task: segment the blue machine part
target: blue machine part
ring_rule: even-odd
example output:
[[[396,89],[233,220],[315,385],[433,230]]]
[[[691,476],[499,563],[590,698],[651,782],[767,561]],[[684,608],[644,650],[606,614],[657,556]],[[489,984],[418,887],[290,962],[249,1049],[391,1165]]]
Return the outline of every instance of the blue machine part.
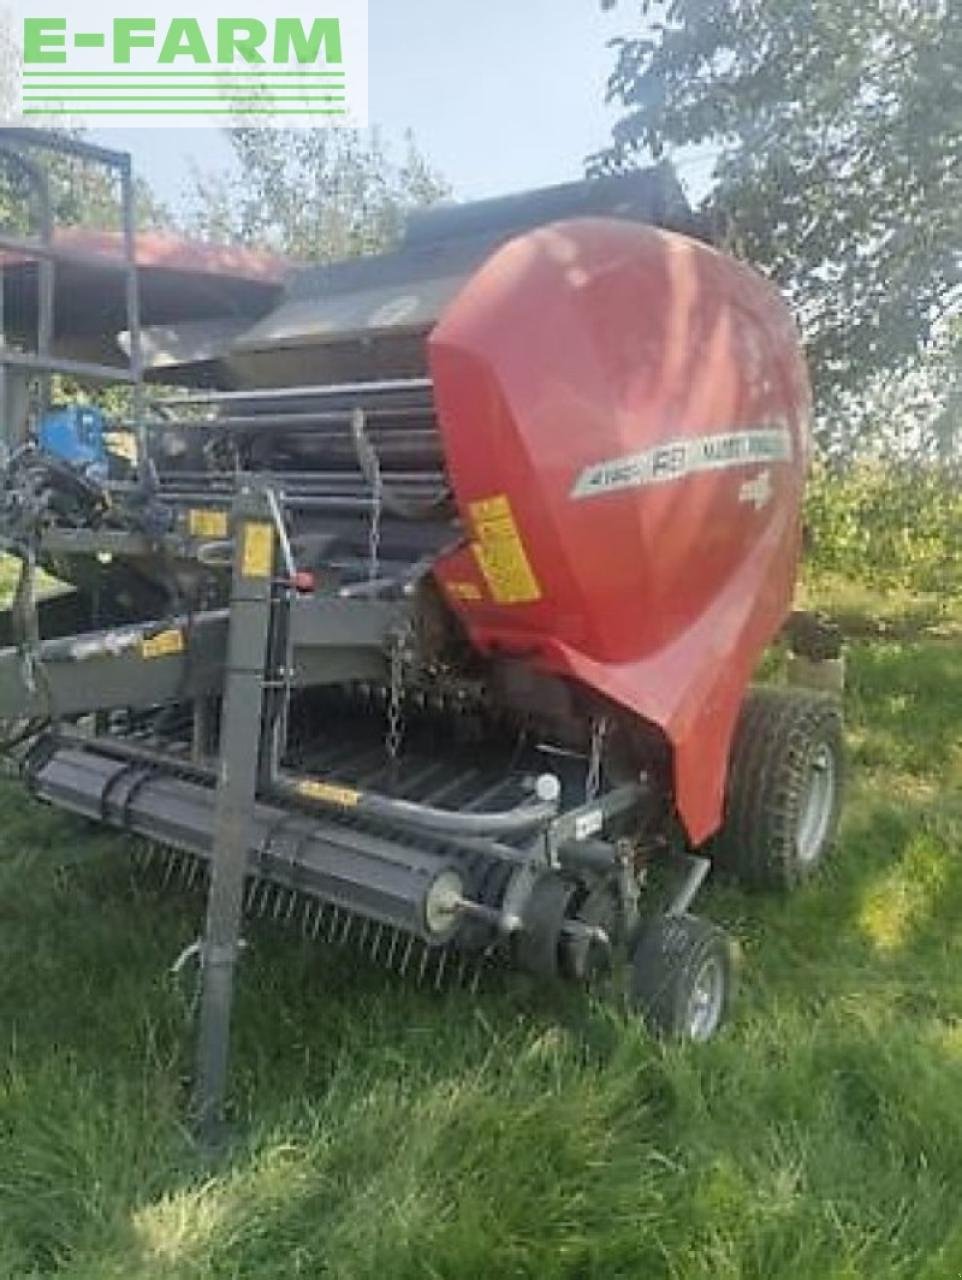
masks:
[[[92,479],[104,481],[108,478],[109,460],[105,437],[107,424],[103,412],[94,406],[77,404],[50,409],[41,419],[38,432],[38,443],[43,451],[60,459]]]

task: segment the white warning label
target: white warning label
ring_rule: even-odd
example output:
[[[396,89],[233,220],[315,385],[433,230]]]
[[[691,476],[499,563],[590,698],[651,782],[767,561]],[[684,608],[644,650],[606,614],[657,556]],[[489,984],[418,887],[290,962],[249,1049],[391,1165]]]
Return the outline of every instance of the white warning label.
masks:
[[[707,435],[665,442],[650,449],[591,465],[581,472],[571,492],[571,498],[579,499],[678,480],[697,473],[756,464],[790,462],[793,455],[792,436],[787,426],[772,424],[749,429]]]

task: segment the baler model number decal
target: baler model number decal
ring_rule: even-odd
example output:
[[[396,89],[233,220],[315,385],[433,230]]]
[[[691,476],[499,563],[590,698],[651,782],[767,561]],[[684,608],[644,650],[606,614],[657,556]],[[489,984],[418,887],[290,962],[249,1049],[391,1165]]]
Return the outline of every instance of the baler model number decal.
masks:
[[[540,586],[527,557],[511,508],[507,495],[502,494],[468,504],[476,539],[472,549],[494,602],[501,604],[529,603],[541,599]]]
[[[579,499],[678,480],[694,474],[755,464],[790,462],[793,455],[791,432],[785,427],[772,425],[734,432],[721,433],[667,442],[650,449],[586,467],[579,476],[571,492],[571,498]]]

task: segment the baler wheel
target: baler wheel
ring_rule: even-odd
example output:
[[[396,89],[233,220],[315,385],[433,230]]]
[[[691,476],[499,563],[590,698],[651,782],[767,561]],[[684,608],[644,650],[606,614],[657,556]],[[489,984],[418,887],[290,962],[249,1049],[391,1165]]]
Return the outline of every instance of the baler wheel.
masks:
[[[730,760],[725,819],[711,850],[719,865],[731,871],[748,887],[790,890],[807,879],[823,861],[834,843],[840,813],[844,767],[841,712],[836,699],[800,689],[756,688],[748,694],[736,732]]]
[[[523,910],[522,927],[515,940],[515,957],[518,967],[526,972],[542,978],[553,979],[559,977],[564,922],[568,915],[570,905],[575,893],[575,884],[554,872],[546,872],[536,882]]]
[[[645,925],[631,959],[631,1000],[651,1032],[661,1038],[674,1041],[703,1042],[712,1038],[723,1024],[733,995],[733,968],[730,942],[724,930],[704,919],[688,915],[656,916]]]
[[[584,935],[568,935],[561,940],[560,963],[564,975],[578,982],[590,984],[610,971],[612,960],[612,945],[618,936],[622,913],[616,885],[602,881],[589,892],[576,911],[575,918],[578,922],[604,930],[609,939],[607,946]]]

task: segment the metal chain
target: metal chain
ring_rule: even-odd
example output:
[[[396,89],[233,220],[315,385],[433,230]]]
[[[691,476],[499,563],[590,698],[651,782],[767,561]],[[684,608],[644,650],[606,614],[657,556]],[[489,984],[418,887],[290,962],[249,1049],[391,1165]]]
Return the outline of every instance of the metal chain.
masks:
[[[383,499],[383,480],[379,457],[367,434],[366,425],[366,415],[362,407],[356,407],[352,415],[351,429],[360,469],[371,489],[371,516],[369,530],[369,579],[372,583],[378,579]]]
[[[404,670],[407,658],[406,649],[412,633],[412,627],[409,622],[393,635],[389,656],[389,683],[387,709],[387,729],[385,739],[385,748],[390,759],[395,762],[399,756],[404,734],[403,702],[404,698]]]
[[[591,803],[596,799],[600,788],[603,752],[604,744],[608,729],[608,722],[606,716],[599,719],[592,720],[587,773],[585,787],[586,802]]]
[[[372,449],[371,496],[372,500],[369,533],[369,582],[375,582],[379,575],[379,561],[383,488],[382,475],[379,460]]]

